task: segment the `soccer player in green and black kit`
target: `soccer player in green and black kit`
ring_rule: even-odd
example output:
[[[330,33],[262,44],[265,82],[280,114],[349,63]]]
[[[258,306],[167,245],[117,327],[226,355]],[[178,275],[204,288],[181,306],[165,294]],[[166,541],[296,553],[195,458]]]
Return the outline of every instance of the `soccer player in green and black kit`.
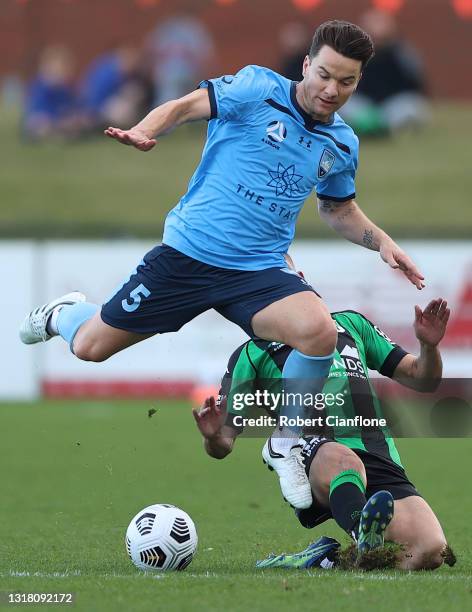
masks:
[[[441,527],[433,511],[406,476],[396,447],[386,428],[325,427],[323,433],[304,440],[301,454],[312,489],[313,501],[311,508],[295,512],[304,527],[314,527],[331,518],[355,539],[360,553],[381,546],[385,538],[403,546],[400,567],[406,569],[434,569],[442,564],[446,541]],[[433,391],[439,383],[442,375],[441,357],[437,347],[445,332],[450,312],[444,299],[430,301],[424,312],[416,305],[414,328],[421,349],[418,357],[407,353],[360,313],[345,311],[332,314],[338,331],[338,340],[334,361],[324,388],[324,422],[336,422],[334,418],[382,418],[380,403],[368,378],[368,368],[419,391]],[[239,347],[230,358],[222,384],[219,401],[209,398],[202,409],[193,413],[203,438],[208,455],[221,459],[230,453],[250,409],[240,400],[263,385],[277,385],[285,362],[292,349],[286,345],[252,339]]]

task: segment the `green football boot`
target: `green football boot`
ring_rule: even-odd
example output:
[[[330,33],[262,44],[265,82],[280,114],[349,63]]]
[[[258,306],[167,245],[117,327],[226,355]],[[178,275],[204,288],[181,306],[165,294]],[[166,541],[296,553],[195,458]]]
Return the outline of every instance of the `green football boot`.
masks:
[[[367,501],[361,513],[358,533],[357,544],[358,554],[360,555],[383,546],[385,530],[393,517],[394,511],[394,501],[390,492],[384,490],[376,493]]]
[[[334,539],[324,536],[318,540],[309,545],[306,549],[298,553],[291,554],[269,555],[266,559],[256,562],[256,569],[276,568],[303,569],[317,568],[330,569],[335,565],[337,552],[341,544]]]

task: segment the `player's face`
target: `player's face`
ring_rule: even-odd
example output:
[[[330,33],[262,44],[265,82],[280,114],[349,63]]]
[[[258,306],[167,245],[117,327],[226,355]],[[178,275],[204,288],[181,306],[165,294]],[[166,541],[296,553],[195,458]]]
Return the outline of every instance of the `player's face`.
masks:
[[[315,119],[322,121],[328,121],[330,116],[344,105],[355,90],[361,75],[361,62],[344,56],[325,45],[311,61],[308,56],[304,59],[303,70],[303,80],[297,88],[297,98],[302,107],[307,112]]]

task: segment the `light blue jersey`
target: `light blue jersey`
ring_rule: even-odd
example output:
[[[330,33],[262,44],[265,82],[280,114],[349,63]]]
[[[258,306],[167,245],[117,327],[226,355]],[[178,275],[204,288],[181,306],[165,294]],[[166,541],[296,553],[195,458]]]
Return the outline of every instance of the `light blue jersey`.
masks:
[[[296,220],[306,199],[315,188],[319,199],[346,201],[355,197],[355,177],[358,155],[358,138],[336,113],[328,124],[315,121],[301,108],[296,99],[296,84],[271,70],[257,66],[247,66],[234,76],[227,76],[202,82],[200,86],[208,88],[212,112],[208,128],[208,135],[200,163],[190,182],[188,190],[166,219],[163,242],[190,257],[217,267],[241,270],[257,270],[284,265],[283,255],[287,252],[295,234]]]

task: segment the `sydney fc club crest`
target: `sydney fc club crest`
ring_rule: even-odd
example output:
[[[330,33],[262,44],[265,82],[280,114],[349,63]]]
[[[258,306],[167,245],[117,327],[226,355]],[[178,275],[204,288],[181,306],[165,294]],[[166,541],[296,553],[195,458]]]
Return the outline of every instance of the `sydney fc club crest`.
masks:
[[[333,166],[336,160],[335,156],[329,149],[324,149],[319,163],[318,170],[318,178],[321,179],[325,177],[329,173]]]

